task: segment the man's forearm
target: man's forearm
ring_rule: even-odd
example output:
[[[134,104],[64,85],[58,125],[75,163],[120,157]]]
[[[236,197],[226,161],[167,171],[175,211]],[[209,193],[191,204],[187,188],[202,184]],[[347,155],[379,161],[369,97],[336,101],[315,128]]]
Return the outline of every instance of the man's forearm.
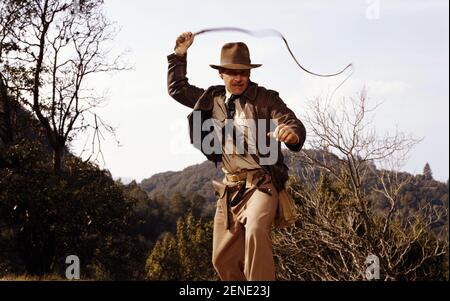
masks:
[[[168,92],[170,96],[180,103],[191,108],[193,108],[197,100],[204,91],[203,89],[194,86],[189,84],[186,76],[187,72],[187,52],[183,55],[178,55],[174,53],[167,56],[168,62],[168,76],[167,78]]]
[[[185,49],[180,49],[179,47],[174,49],[174,54],[181,57],[184,56],[188,55],[187,54],[187,50]]]

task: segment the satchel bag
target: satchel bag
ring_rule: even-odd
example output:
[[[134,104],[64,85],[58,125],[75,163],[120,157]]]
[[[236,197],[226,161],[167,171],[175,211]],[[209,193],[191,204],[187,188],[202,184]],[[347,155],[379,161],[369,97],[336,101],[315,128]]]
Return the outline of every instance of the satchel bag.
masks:
[[[294,201],[288,193],[284,189],[279,192],[278,197],[278,206],[276,215],[275,220],[275,226],[279,228],[285,228],[293,225],[296,220],[298,215],[297,208]]]

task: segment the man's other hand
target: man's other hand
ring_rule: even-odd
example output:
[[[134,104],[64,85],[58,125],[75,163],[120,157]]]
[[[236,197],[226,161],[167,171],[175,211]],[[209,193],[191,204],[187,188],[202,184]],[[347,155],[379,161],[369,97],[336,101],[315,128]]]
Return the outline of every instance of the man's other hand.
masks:
[[[278,125],[274,131],[275,132],[270,132],[266,135],[268,136],[272,135],[277,141],[283,142],[287,144],[294,145],[298,143],[299,143],[299,138],[292,128],[289,126],[285,124],[282,124]]]

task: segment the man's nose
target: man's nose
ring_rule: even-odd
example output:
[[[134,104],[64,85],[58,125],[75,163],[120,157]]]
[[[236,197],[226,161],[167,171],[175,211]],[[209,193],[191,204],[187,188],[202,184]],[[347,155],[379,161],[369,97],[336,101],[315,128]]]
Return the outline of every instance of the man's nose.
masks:
[[[238,74],[234,76],[234,80],[238,82],[240,82],[242,79],[242,75],[240,74]]]

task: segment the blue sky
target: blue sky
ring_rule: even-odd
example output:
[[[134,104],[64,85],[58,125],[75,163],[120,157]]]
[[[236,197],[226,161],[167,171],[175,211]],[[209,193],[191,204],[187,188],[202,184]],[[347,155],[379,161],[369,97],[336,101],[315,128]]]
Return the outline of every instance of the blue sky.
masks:
[[[370,97],[375,102],[383,102],[376,112],[374,124],[380,134],[397,129],[422,140],[412,151],[403,169],[414,174],[421,173],[426,162],[430,163],[435,178],[445,182],[449,177],[449,2],[445,0],[417,0],[273,1],[154,1],[134,0],[130,1],[108,0],[105,5],[105,14],[120,25],[121,30],[114,42],[114,50],[130,49],[127,59],[134,70],[99,78],[92,82],[97,90],[108,90],[109,104],[99,112],[112,124],[118,127],[117,134],[122,146],[118,148],[111,139],[103,143],[103,152],[106,162],[104,166],[116,177],[129,177],[140,180],[159,172],[182,169],[186,166],[204,161],[204,156],[189,145],[186,118],[190,111],[168,97],[166,85],[167,61],[166,56],[172,52],[176,37],[183,31],[197,31],[207,27],[234,26],[254,30],[271,28],[280,31],[288,40],[293,51],[305,67],[320,73],[333,73],[351,62],[355,64],[355,73],[338,91],[336,96],[354,96],[366,85]],[[250,47],[252,62],[264,64],[252,73],[252,80],[265,87],[277,90],[284,101],[301,117],[305,112],[307,101],[335,87],[343,78],[325,79],[311,76],[301,71],[289,56],[282,41],[276,38],[260,39],[237,33],[212,33],[197,37],[188,54],[188,76],[191,83],[203,88],[221,83],[217,73],[207,64],[218,63],[221,45],[230,41],[244,41]],[[80,141],[75,148],[84,142]]]

